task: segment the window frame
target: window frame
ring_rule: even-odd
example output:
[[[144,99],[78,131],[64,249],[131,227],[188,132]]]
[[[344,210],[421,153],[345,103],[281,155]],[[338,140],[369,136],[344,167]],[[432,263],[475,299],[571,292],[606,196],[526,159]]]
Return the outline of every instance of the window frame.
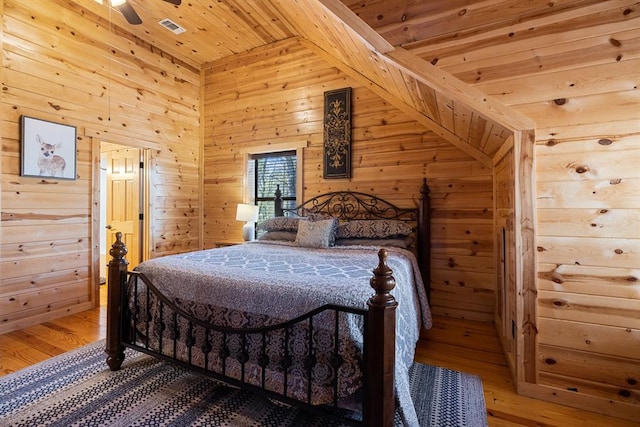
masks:
[[[297,168],[296,173],[296,201],[302,200],[303,178],[304,162],[303,149],[309,146],[309,141],[305,141],[298,140],[298,141],[264,145],[260,146],[248,147],[241,152],[244,154],[243,171],[243,175],[244,179],[242,191],[242,203],[255,204],[254,195],[249,193],[250,186],[248,181],[254,177],[248,177],[248,165],[251,157],[255,155],[276,153],[283,152],[295,151],[296,155]]]

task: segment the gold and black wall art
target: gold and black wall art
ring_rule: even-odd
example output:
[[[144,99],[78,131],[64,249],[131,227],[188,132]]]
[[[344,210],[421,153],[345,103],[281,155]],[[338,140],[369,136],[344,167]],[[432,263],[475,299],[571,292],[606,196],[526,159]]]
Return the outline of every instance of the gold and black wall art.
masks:
[[[324,169],[323,176],[325,179],[336,178],[351,178],[351,87],[324,92],[324,144],[323,149]]]

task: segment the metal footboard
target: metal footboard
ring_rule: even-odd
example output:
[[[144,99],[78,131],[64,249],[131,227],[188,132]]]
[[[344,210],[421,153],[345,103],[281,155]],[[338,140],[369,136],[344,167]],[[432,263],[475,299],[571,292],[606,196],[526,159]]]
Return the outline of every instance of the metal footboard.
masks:
[[[365,339],[367,310],[337,305],[325,305],[293,319],[268,326],[239,328],[215,325],[196,317],[163,295],[143,273],[125,271],[126,279],[121,281],[126,287],[122,293],[123,300],[122,343],[126,346],[212,377],[225,382],[307,410],[340,419],[345,424],[362,425],[362,399],[349,399],[349,408],[343,407],[344,396],[340,395],[341,385],[357,374],[359,390],[363,387],[362,381],[366,343],[360,342],[353,346],[345,345],[353,328],[359,328],[358,334]],[[357,353],[359,373],[343,368],[346,356],[344,351]],[[318,390],[324,390],[322,404],[316,403]]]

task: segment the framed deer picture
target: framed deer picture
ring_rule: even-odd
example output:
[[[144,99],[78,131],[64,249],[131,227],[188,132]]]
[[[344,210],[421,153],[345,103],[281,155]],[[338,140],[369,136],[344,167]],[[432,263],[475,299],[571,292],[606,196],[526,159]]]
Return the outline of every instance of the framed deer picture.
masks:
[[[72,180],[76,179],[76,127],[57,123],[26,116],[21,116],[21,175],[44,178],[67,179]]]

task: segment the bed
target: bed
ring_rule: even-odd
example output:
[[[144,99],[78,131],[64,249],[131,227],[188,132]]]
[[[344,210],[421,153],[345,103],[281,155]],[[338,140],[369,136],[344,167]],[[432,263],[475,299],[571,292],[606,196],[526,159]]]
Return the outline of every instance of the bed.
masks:
[[[421,328],[430,328],[429,293],[429,190],[425,180],[421,186],[418,208],[403,209],[374,196],[356,192],[332,192],[315,197],[291,209],[284,209],[277,195],[274,204],[275,217],[260,224],[260,239],[245,244],[163,257],[142,262],[133,272],[127,269],[126,248],[118,234],[110,252],[107,322],[107,363],[112,370],[119,370],[124,360],[124,348],[128,347],[217,378],[231,384],[264,394],[270,398],[339,419],[342,424],[393,426],[396,407],[405,425],[418,425],[410,395],[408,374]]]

